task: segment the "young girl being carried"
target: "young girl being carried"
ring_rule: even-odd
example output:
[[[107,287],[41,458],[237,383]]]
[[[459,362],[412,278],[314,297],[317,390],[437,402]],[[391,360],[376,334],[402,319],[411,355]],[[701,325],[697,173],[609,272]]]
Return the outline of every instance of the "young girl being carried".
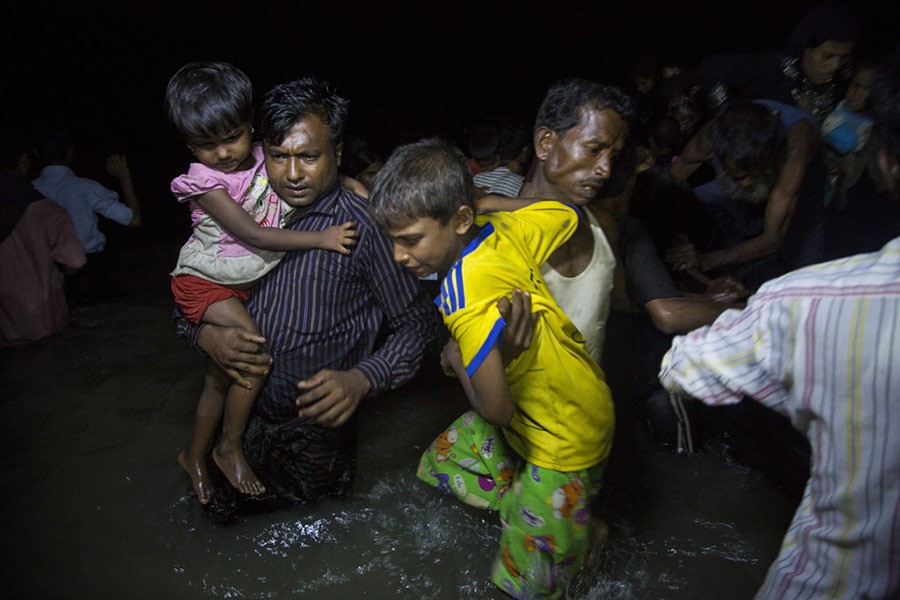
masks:
[[[193,233],[181,250],[172,279],[173,296],[183,316],[191,322],[240,327],[260,336],[258,329],[244,306],[254,282],[274,267],[286,251],[317,248],[348,254],[358,235],[351,221],[320,231],[296,231],[281,229],[291,208],[281,202],[268,185],[261,145],[252,142],[252,85],[244,73],[229,64],[214,62],[196,62],[185,65],[169,81],[166,93],[166,106],[169,118],[186,141],[197,161],[191,164],[187,174],[175,178],[170,186],[179,202],[190,202]],[[242,448],[244,430],[255,399],[262,388],[263,378],[247,376],[250,384],[246,389],[231,381],[228,375],[210,359],[205,373],[204,388],[198,404],[192,438],[187,449],[180,452],[177,459],[190,476],[200,504],[207,504],[213,497],[213,488],[207,469],[209,448],[221,421],[221,437],[212,451],[213,461],[237,490],[254,496],[265,492],[265,487],[250,468]]]

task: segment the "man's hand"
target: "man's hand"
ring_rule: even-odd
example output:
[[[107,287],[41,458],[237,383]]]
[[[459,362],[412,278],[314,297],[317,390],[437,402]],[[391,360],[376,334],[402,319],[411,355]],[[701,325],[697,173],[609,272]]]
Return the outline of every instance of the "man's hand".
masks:
[[[739,282],[731,277],[726,276],[711,280],[708,285],[704,295],[716,302],[729,304],[741,301],[747,298],[749,294],[748,290]]]
[[[112,154],[106,160],[106,168],[108,173],[120,181],[130,179],[131,176],[129,167],[125,156],[120,154]]]
[[[501,344],[501,355],[504,366],[509,364],[532,344],[536,320],[536,314],[532,312],[531,294],[517,289],[512,292],[511,299],[504,297],[498,301],[497,306],[506,323]]]
[[[198,337],[198,344],[238,385],[250,389],[251,383],[244,375],[256,375],[263,376],[268,373],[272,360],[267,348],[265,338],[240,327],[226,327],[207,324],[201,327]]]
[[[324,369],[306,380],[299,382],[297,386],[301,393],[296,400],[299,416],[313,419],[323,426],[335,428],[345,423],[355,412],[361,400],[372,389],[368,379],[357,369],[342,371]]]
[[[677,271],[685,271],[691,269],[698,268],[702,271],[703,269],[700,263],[701,256],[696,250],[695,246],[690,243],[683,243],[671,247],[666,253],[665,257],[665,261],[673,269]]]

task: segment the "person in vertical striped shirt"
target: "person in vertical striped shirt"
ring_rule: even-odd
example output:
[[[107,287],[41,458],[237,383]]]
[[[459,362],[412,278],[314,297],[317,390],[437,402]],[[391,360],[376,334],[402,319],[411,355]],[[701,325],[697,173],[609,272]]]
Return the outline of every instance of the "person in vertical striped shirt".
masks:
[[[762,285],[743,311],[729,310],[712,324],[675,339],[661,366],[660,380],[669,391],[690,394],[711,405],[733,404],[747,396],[790,417],[794,426],[806,435],[812,448],[810,475],[802,499],[757,598],[856,598],[877,599],[900,598],[900,343],[900,238],[896,238],[874,253],[857,255],[795,271]],[[900,47],[878,70],[872,90],[875,120],[884,144],[879,160],[897,201],[900,197]]]
[[[262,334],[205,324],[199,330],[180,321],[181,330],[231,375],[241,381],[242,373],[270,374],[249,418],[243,449],[252,468],[268,489],[264,497],[257,496],[256,506],[313,501],[347,492],[353,477],[357,410],[362,400],[407,382],[416,372],[427,344],[437,331],[439,317],[414,276],[394,262],[391,244],[372,224],[364,199],[339,185],[338,175],[348,103],[325,81],[307,78],[276,86],[264,97],[260,126],[266,169],[273,191],[295,209],[296,217],[284,227],[288,229],[315,231],[352,220],[360,239],[349,255],[312,249],[287,253],[279,265],[260,280],[246,306]],[[247,499],[218,484],[209,511],[224,511],[230,519]],[[383,319],[390,332],[382,344],[374,348]]]

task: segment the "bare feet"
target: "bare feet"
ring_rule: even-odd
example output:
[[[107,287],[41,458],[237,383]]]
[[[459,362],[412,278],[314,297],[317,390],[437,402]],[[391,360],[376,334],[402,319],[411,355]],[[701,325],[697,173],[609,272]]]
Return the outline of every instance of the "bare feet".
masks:
[[[245,494],[252,495],[258,495],[264,492],[266,488],[260,480],[256,477],[248,463],[240,447],[233,448],[220,443],[213,448],[212,455],[216,464],[225,475],[233,487]]]
[[[178,453],[177,459],[180,464],[189,475],[191,479],[195,493],[199,501],[203,505],[209,503],[213,495],[213,486],[207,471],[205,460],[198,461],[190,459],[185,451],[183,450]]]

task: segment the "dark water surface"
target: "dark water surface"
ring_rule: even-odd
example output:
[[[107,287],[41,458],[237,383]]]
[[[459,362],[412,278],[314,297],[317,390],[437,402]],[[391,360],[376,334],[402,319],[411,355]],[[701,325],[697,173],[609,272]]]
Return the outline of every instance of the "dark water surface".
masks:
[[[440,375],[435,356],[411,384],[363,406],[358,477],[351,497],[245,519],[230,527],[213,524],[201,511],[174,456],[188,438],[201,382],[203,359],[172,331],[168,298],[159,294],[137,294],[76,310],[74,327],[32,347],[0,350],[0,420],[3,424],[0,459],[3,560],[0,575],[3,598],[395,598],[480,599],[490,595],[489,571],[499,533],[496,516],[457,504],[413,478],[419,453],[440,430],[467,407],[454,382]],[[711,454],[678,455],[650,443],[640,429],[622,422],[599,511],[609,525],[609,541],[597,551],[587,577],[568,593],[569,598],[750,599],[774,557],[793,510],[790,499],[755,472],[736,467]]]

